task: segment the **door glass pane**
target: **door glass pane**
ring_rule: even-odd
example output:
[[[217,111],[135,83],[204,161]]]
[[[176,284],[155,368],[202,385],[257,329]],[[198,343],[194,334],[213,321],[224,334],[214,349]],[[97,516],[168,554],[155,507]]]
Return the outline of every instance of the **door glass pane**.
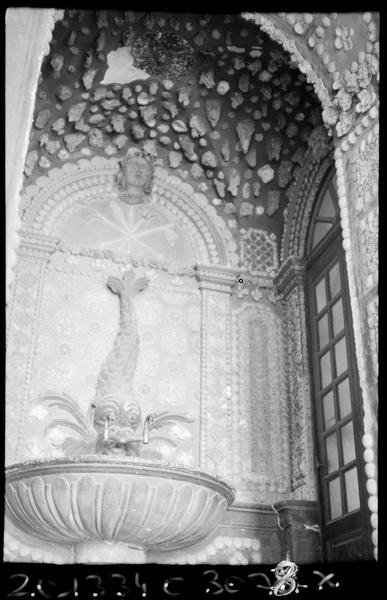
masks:
[[[360,502],[358,481],[357,468],[355,467],[345,473],[345,482],[347,501],[347,508],[348,512],[350,512],[359,508],[360,508]]]
[[[326,300],[325,279],[323,279],[316,285],[315,289],[316,297],[317,313],[319,313],[326,304],[327,300]]]
[[[340,418],[344,417],[351,412],[351,401],[350,394],[349,379],[347,378],[341,382],[337,387],[337,391],[339,400],[339,406]]]
[[[321,385],[322,389],[326,387],[332,380],[331,364],[330,351],[328,351],[322,356],[320,360],[321,380]]]
[[[339,518],[342,514],[341,494],[340,485],[340,481],[339,477],[338,477],[329,482],[328,487],[329,492],[330,508],[330,515],[331,519]]]
[[[332,224],[331,223],[323,222],[316,222],[315,225],[313,239],[312,247],[314,248],[323,238],[331,228]]]
[[[319,349],[321,349],[326,345],[329,340],[328,320],[328,316],[327,313],[318,321],[319,343]]]
[[[340,274],[339,263],[337,263],[330,269],[329,274],[330,292],[330,296],[331,298],[335,296],[340,290],[341,289]]]
[[[331,391],[323,397],[323,409],[324,415],[325,429],[327,429],[333,425],[334,425],[336,421],[335,416],[334,397],[332,391]]]
[[[342,300],[341,298],[333,305],[332,310],[333,332],[334,335],[337,335],[344,327],[344,320]]]
[[[343,453],[344,465],[356,458],[354,436],[353,429],[353,425],[352,421],[346,425],[342,427],[341,431],[342,439]]]
[[[329,190],[327,190],[325,194],[325,196],[321,204],[318,214],[318,216],[323,217],[334,218],[335,214],[335,210]]]
[[[336,373],[336,377],[337,376],[344,372],[347,368],[347,362],[346,341],[344,336],[340,341],[335,344],[334,348],[335,352]]]
[[[336,432],[326,437],[326,445],[327,467],[327,472],[329,473],[334,471],[338,469],[339,464],[337,442],[337,437]]]

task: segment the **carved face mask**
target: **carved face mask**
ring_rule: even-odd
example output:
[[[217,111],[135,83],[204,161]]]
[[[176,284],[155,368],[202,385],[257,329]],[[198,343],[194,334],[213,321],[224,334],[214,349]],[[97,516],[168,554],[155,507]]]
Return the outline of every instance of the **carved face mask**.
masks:
[[[128,401],[124,402],[123,399],[111,396],[104,399],[97,405],[94,416],[94,428],[99,431],[104,428],[107,417],[114,428],[121,427],[129,427],[134,431],[138,426],[141,419],[141,413],[140,409],[136,403]]]
[[[133,429],[136,429],[140,422],[141,418],[141,413],[140,409],[137,404],[132,402],[128,402],[123,405],[121,416],[121,420],[123,425],[127,425]]]
[[[141,187],[145,185],[149,179],[150,173],[150,169],[149,165],[146,160],[140,157],[137,157],[132,159],[128,160],[127,165],[126,175],[128,184]]]

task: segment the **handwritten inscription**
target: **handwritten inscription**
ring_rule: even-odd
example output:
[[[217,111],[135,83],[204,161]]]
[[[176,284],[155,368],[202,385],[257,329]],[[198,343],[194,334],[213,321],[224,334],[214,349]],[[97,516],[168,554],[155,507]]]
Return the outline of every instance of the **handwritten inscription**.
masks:
[[[223,575],[215,569],[206,569],[192,580],[188,577],[179,576],[161,577],[156,586],[154,578],[150,577],[148,583],[144,573],[137,572],[130,577],[118,572],[108,574],[104,577],[96,574],[68,578],[66,583],[56,583],[51,574],[49,578],[32,578],[23,573],[9,575],[7,598],[43,598],[47,600],[73,599],[92,600],[102,598],[106,600],[116,598],[120,600],[131,599],[139,599],[160,600],[170,598],[184,600],[195,586],[198,598],[229,595],[242,598],[258,592],[276,596],[282,596],[300,592],[299,588],[308,588],[296,581],[297,564],[282,560],[273,571],[276,579],[273,584],[265,572],[248,573],[245,577],[234,574]],[[315,586],[308,587],[319,590],[339,587],[339,583],[332,581],[334,574],[325,575],[319,571],[312,571],[318,580]],[[148,585],[152,579],[152,590]]]

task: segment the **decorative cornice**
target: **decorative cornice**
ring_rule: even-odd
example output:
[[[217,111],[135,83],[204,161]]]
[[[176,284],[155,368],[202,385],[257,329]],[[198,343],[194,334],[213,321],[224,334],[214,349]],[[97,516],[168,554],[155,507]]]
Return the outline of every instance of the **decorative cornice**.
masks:
[[[19,232],[20,238],[20,245],[17,251],[18,255],[45,260],[49,260],[51,254],[53,254],[57,248],[59,240],[43,234],[26,230],[22,230]]]
[[[123,253],[107,249],[96,249],[80,246],[66,242],[58,241],[56,251],[66,254],[67,253],[76,256],[90,257],[94,259],[109,260],[116,264],[127,265],[131,265],[136,268],[141,267],[145,269],[155,269],[165,271],[172,275],[185,276],[192,278],[196,276],[195,270],[194,266],[189,266],[177,263],[170,263],[163,261],[158,261],[155,259],[148,259],[144,257],[134,257],[127,253]]]
[[[236,282],[240,272],[230,267],[215,265],[195,265],[196,277],[199,283],[199,288],[222,292],[230,294],[232,293],[232,289]]]
[[[291,255],[287,257],[284,263],[282,264],[277,276],[274,280],[274,284],[276,287],[278,292],[282,294],[284,297],[288,295],[291,290],[296,286],[303,285],[304,281],[305,266],[302,258]]]

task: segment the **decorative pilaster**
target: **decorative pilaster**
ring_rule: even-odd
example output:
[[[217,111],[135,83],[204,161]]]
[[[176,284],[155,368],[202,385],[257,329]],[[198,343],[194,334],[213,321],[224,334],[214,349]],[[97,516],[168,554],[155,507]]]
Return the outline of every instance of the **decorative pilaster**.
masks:
[[[6,16],[6,143],[7,147],[6,160],[6,196],[7,262],[6,267],[7,281],[6,292],[8,301],[9,287],[13,279],[13,270],[17,259],[16,250],[20,241],[18,231],[21,225],[19,214],[19,194],[22,186],[23,168],[27,151],[39,74],[43,58],[50,50],[49,44],[51,40],[55,22],[63,16],[63,9],[53,9],[22,8],[8,8]]]
[[[201,396],[200,419],[200,467],[217,473],[222,476],[229,476],[232,469],[232,424],[231,387],[231,346],[230,297],[238,275],[236,271],[225,266],[209,265],[197,265],[195,269],[201,292]]]
[[[30,383],[35,353],[36,337],[36,328],[39,317],[43,286],[46,275],[46,270],[52,254],[55,250],[57,241],[47,236],[23,231],[21,235],[21,241],[18,251],[19,256],[15,273],[14,292],[7,321],[8,328],[7,335],[6,388],[7,399],[6,424],[7,431],[6,436],[6,464],[17,461],[20,457],[21,449],[21,438],[29,397]]]
[[[264,298],[254,302],[236,295],[233,297],[232,316],[232,428],[233,467],[232,484],[237,488],[237,501],[254,506],[258,504],[268,503],[289,497],[290,487],[290,463],[288,432],[289,409],[286,394],[283,325],[279,307],[275,306]]]
[[[284,312],[283,321],[285,344],[285,360],[289,432],[290,478],[293,497],[299,499],[311,500],[315,498],[312,426],[310,399],[310,378],[308,360],[305,314],[304,279],[304,265],[300,259],[290,256],[282,266],[274,282],[278,293],[281,298]]]
[[[363,439],[365,467],[367,477],[368,503],[371,514],[370,519],[373,530],[372,540],[375,547],[374,554],[377,558],[377,471],[378,421],[378,385],[377,381],[378,343],[378,184],[379,162],[379,133],[378,110],[375,105],[355,129],[344,139],[336,150],[335,155],[341,223],[343,234],[343,246],[345,250],[358,371],[363,400],[364,416],[364,434]]]

